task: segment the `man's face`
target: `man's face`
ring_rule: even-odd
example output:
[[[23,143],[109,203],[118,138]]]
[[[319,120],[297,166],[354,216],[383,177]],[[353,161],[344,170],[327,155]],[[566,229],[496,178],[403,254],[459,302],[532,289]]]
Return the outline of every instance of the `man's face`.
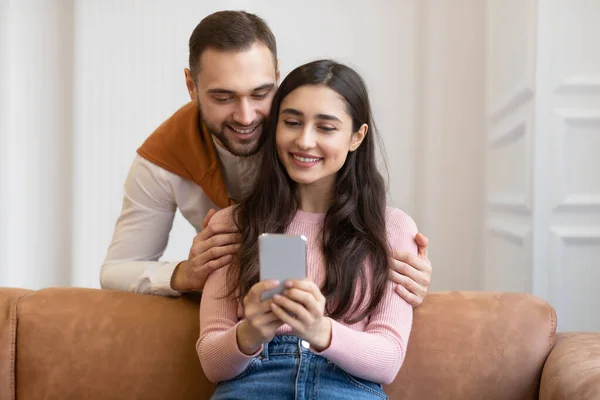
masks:
[[[226,52],[210,49],[205,50],[201,56],[199,72],[196,78],[195,92],[203,120],[209,131],[223,147],[236,156],[251,156],[259,150],[259,142],[278,82],[278,73],[271,51],[261,43],[255,43],[249,50],[238,52],[230,51]]]

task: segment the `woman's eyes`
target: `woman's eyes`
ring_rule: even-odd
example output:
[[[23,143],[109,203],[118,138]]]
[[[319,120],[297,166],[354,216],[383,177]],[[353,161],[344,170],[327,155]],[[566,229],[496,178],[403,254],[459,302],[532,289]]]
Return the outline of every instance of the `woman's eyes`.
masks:
[[[287,126],[292,127],[298,127],[302,125],[303,124],[299,121],[291,120],[284,120],[284,124]],[[336,129],[337,128],[326,125],[317,125],[317,129],[318,129],[324,132],[330,132],[336,130]]]

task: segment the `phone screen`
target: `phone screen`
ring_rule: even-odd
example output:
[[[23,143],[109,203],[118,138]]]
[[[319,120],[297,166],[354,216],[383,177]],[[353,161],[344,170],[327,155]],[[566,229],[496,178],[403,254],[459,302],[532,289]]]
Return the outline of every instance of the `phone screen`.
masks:
[[[272,289],[263,292],[261,296],[262,301],[270,299],[274,294],[283,292],[285,281],[291,279],[303,280],[307,278],[306,263],[306,244],[307,240],[305,236],[301,235],[271,234],[263,234],[259,236],[259,249],[260,281],[274,279],[280,281],[280,285]]]

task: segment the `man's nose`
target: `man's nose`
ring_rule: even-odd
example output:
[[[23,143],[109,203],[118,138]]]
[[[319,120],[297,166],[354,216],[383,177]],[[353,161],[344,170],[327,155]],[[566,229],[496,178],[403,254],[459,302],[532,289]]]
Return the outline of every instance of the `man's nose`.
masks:
[[[241,99],[238,104],[237,108],[233,116],[233,120],[241,125],[246,126],[250,125],[256,118],[256,112],[249,101],[246,99]]]

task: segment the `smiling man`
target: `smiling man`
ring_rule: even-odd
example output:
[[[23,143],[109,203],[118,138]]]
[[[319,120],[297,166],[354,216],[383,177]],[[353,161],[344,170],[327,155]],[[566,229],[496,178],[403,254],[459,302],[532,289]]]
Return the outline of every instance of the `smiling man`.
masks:
[[[261,156],[261,138],[274,94],[280,79],[275,37],[264,21],[255,15],[236,11],[222,11],[210,15],[203,19],[193,31],[189,41],[189,69],[185,68],[185,82],[191,101],[177,111],[151,134],[138,150],[125,183],[123,205],[100,277],[102,288],[149,294],[175,296],[188,291],[201,291],[209,273],[229,263],[239,247],[239,235],[229,227],[216,224],[206,227],[216,209],[225,207],[243,198],[251,188]],[[431,264],[427,256],[427,239],[420,233],[415,239],[419,247],[419,257],[397,252],[389,276],[397,285],[398,294],[414,306],[420,305],[427,292],[431,276]],[[198,233],[194,239],[187,260],[159,261],[166,248],[177,208]]]

